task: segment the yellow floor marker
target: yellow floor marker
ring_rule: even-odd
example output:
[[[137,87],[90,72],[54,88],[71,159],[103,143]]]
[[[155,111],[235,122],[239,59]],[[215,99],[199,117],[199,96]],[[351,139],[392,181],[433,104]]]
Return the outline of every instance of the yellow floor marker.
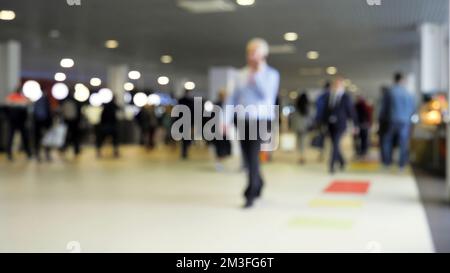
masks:
[[[300,228],[314,228],[335,229],[351,229],[353,225],[353,221],[348,219],[336,219],[324,218],[304,217],[300,217],[298,218],[292,219],[289,223],[290,228],[291,227]]]

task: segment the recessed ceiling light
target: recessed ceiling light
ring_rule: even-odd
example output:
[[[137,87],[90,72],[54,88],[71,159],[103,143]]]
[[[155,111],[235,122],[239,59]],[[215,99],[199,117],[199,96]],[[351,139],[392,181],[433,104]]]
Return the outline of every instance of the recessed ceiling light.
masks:
[[[128,73],[128,77],[133,80],[136,80],[140,78],[141,77],[141,73],[138,71],[131,71]]]
[[[315,60],[319,58],[319,52],[315,51],[309,51],[307,54],[307,58],[311,60]]]
[[[55,81],[57,81],[61,82],[66,80],[66,75],[64,73],[60,72],[56,73],[55,73],[54,77]]]
[[[74,60],[69,58],[65,58],[60,61],[60,63],[61,67],[66,68],[70,68],[74,66]]]
[[[255,0],[236,0],[236,2],[238,5],[245,6],[250,6],[254,4],[255,2]]]
[[[164,76],[160,76],[157,80],[160,85],[167,85],[169,82],[170,81],[168,77]]]
[[[1,10],[0,13],[0,20],[11,21],[9,20],[14,20],[16,16],[15,12],[11,10]]]
[[[294,32],[289,32],[284,34],[284,38],[286,41],[290,41],[290,42],[298,40],[298,34]]]
[[[94,77],[95,78],[91,78],[90,81],[90,85],[95,87],[100,86],[102,82],[101,79]]]
[[[195,89],[195,83],[191,81],[189,81],[184,84],[184,88],[187,90],[191,90]]]
[[[336,75],[337,73],[337,68],[333,66],[331,66],[327,68],[326,71],[328,75]]]
[[[116,40],[107,40],[105,43],[105,47],[110,49],[114,49],[118,47],[119,45],[118,41]]]
[[[173,60],[172,56],[170,55],[165,55],[161,56],[161,59],[160,59],[162,63],[167,64],[171,63]]]
[[[124,84],[124,89],[127,91],[132,91],[134,88],[134,84],[130,82],[128,82]]]

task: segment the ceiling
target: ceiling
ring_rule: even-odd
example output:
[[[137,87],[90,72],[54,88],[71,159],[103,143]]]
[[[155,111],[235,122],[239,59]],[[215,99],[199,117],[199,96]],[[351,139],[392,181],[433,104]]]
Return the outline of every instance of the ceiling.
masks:
[[[246,41],[255,36],[266,38],[272,46],[286,44],[282,37],[285,32],[297,32],[301,38],[292,43],[297,51],[291,54],[277,54],[270,57],[270,63],[282,72],[282,88],[288,90],[318,86],[318,80],[327,76],[302,76],[299,70],[307,68],[323,68],[335,65],[345,76],[350,78],[361,88],[371,92],[384,82],[388,82],[390,74],[396,69],[408,70],[417,54],[419,39],[417,28],[423,22],[445,23],[448,16],[448,0],[382,0],[382,6],[369,6],[365,0],[256,0],[255,6],[245,7],[235,5],[234,12],[195,14],[180,8],[175,0],[81,0],[81,6],[68,6],[65,0],[0,0],[0,9],[10,9],[16,11],[16,19],[12,21],[0,21],[0,40],[15,39],[22,41],[23,51],[23,74],[52,78],[54,73],[60,70],[59,60],[66,56],[75,58],[76,66],[67,71],[69,78],[75,80],[85,80],[94,75],[105,77],[107,64],[124,63],[143,72],[143,77],[136,85],[143,87],[155,87],[157,75],[169,75],[173,80],[193,79],[201,91],[207,89],[207,71],[210,66],[243,66]],[[104,42],[109,39],[117,39],[121,45],[116,49],[105,49]],[[162,65],[159,60],[162,54],[173,55],[174,63]],[[321,57],[317,60],[308,60],[305,53],[311,50],[319,51]],[[48,33],[53,30],[59,30],[60,38],[51,38]],[[224,0],[234,4],[234,0]]]

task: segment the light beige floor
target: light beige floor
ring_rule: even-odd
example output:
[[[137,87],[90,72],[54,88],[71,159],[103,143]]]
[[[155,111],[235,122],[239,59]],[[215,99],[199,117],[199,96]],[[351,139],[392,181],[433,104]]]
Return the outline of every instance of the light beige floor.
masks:
[[[211,155],[205,149],[195,149],[192,161],[179,161],[177,152],[167,149],[147,153],[136,147],[126,147],[120,160],[109,159],[96,160],[92,149],[87,149],[79,161],[44,163],[26,162],[22,158],[10,164],[0,155],[0,251],[70,252],[73,246],[84,252],[235,252],[299,252],[308,251],[397,252],[432,252],[433,247],[424,213],[413,178],[410,174],[398,174],[394,171],[379,171],[375,164],[357,164],[349,167],[348,172],[330,176],[324,164],[312,163],[305,166],[296,165],[294,154],[276,153],[273,162],[263,165],[266,185],[264,198],[251,210],[243,211],[240,207],[243,201],[241,195],[245,182],[245,175],[237,171],[239,160],[229,160],[225,173],[216,173]],[[334,179],[370,180],[371,186],[367,195],[323,194],[323,189]]]

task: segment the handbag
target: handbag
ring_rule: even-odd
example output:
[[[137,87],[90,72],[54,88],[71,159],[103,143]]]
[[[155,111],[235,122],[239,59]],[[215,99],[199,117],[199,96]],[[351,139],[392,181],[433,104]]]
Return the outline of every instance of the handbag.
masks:
[[[311,142],[311,146],[315,148],[322,149],[324,146],[325,139],[325,135],[324,134],[320,132],[320,133],[313,137]]]
[[[58,123],[58,124],[54,126],[45,134],[41,144],[45,147],[61,148],[64,144],[66,139],[67,130],[67,126],[63,123]]]

